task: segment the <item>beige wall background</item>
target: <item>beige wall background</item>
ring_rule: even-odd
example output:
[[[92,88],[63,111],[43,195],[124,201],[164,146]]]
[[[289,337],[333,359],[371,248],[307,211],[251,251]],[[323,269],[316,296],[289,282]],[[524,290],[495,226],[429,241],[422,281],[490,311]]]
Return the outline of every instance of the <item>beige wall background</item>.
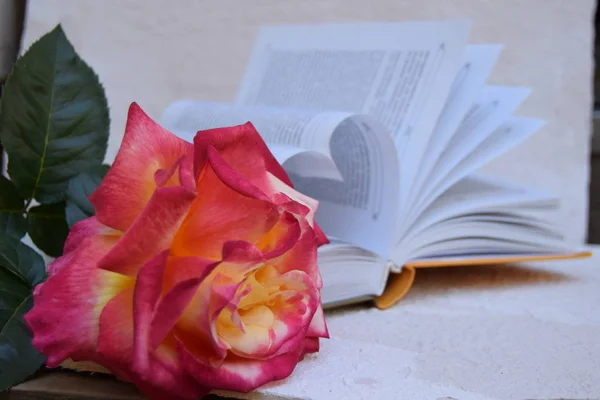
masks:
[[[593,37],[594,0],[304,0],[215,0],[211,1],[111,0],[29,0],[23,44],[25,48],[41,35],[60,22],[80,54],[98,73],[105,86],[111,109],[111,141],[106,160],[113,160],[121,140],[127,108],[130,102],[136,101],[152,116],[158,119],[165,105],[180,97],[192,97],[222,101],[232,100],[249,56],[257,31],[262,24],[350,21],[391,21],[456,18],[468,18],[473,20],[472,43],[502,42],[506,47],[490,83],[495,84],[528,86],[533,88],[533,94],[519,110],[519,114],[544,118],[549,122],[539,133],[521,146],[485,167],[485,171],[560,194],[564,203],[555,217],[571,241],[580,242],[585,239],[587,226],[590,125],[592,101]]]

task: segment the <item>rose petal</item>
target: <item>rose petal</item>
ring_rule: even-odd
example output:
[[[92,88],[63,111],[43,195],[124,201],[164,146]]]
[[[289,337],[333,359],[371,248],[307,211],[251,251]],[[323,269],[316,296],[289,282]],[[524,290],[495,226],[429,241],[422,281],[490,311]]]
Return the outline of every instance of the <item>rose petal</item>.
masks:
[[[64,266],[70,264],[79,245],[86,239],[92,236],[98,235],[115,236],[112,238],[116,241],[120,235],[120,232],[111,229],[99,223],[95,217],[91,217],[80,221],[72,227],[66,240],[63,250],[63,255],[48,265],[48,273],[50,277]]]
[[[180,360],[176,348],[176,342],[172,334],[151,354],[149,367],[145,371],[138,371],[139,381],[133,383],[142,382],[146,385],[138,386],[151,398],[161,400],[166,398],[171,399],[198,399],[209,391],[210,386],[207,387],[200,384],[184,370]],[[161,397],[158,395],[165,392],[170,393],[168,397]]]
[[[319,305],[315,313],[307,331],[306,335],[309,337],[314,337],[329,338],[329,334],[322,306],[323,305]]]
[[[233,190],[244,196],[269,201],[269,197],[265,194],[256,186],[233,168],[217,151],[214,147],[210,146],[207,149],[208,163],[213,171],[222,182]],[[203,181],[200,177],[199,182]]]
[[[189,157],[183,156],[167,169],[160,169],[155,172],[154,177],[155,183],[157,187],[162,186],[183,186],[193,191],[195,190],[195,184],[193,175],[191,162]],[[177,170],[180,172],[176,175]]]
[[[109,171],[95,192],[89,198],[95,209],[96,217],[104,224],[112,228],[125,232],[142,211],[152,196],[156,188],[154,177],[157,170],[170,168],[183,156],[188,156],[192,159],[193,148],[192,144],[184,141],[161,127],[145,114],[137,104],[133,103],[130,107],[124,136],[118,153]]]
[[[150,334],[150,329],[151,323],[154,317],[154,312],[161,295],[163,279],[169,251],[167,250],[160,253],[142,266],[137,276],[136,284],[132,301],[133,312],[129,319],[133,319],[133,331],[131,335],[134,343],[133,360],[133,368],[145,370],[149,364],[149,352],[148,345]]]
[[[54,368],[69,357],[75,361],[94,359],[98,334],[98,322],[101,311],[108,302],[122,291],[133,286],[134,280],[118,274],[100,269],[96,267],[97,262],[114,245],[114,238],[109,236],[94,236],[84,239],[71,257],[69,264],[64,265],[44,282],[36,287],[33,308],[25,315],[25,319],[33,334],[33,345],[41,352],[47,356],[47,365]]]
[[[211,129],[198,132],[194,139],[194,150],[198,168],[194,171],[197,177],[207,160],[207,150],[209,146],[213,146],[226,162],[236,171],[255,186],[262,190],[265,194],[270,195],[265,189],[271,188],[267,181],[266,172],[269,172],[285,183],[292,185],[285,171],[272,154],[263,140],[252,124],[249,122],[245,124],[231,127]]]
[[[209,163],[198,180],[198,196],[192,205],[187,216],[173,241],[171,248],[173,256],[197,256],[214,260],[220,260],[224,243],[230,240],[241,240],[256,243],[276,224],[280,217],[280,213],[275,205],[267,201],[252,197],[232,189],[240,185],[230,182],[225,183],[215,172]]]
[[[301,347],[311,320],[320,304],[320,299],[318,291],[314,286],[312,279],[305,273],[301,271],[290,271],[270,282],[275,283],[280,287],[281,291],[271,295],[270,303],[275,302],[274,312],[276,322],[270,330],[271,342],[270,348],[262,355],[266,357],[286,353],[297,347]]]
[[[102,363],[107,369],[118,371],[122,373],[129,370],[129,366],[133,355],[133,341],[134,335],[133,322],[133,304],[134,288],[127,288],[112,298],[103,308],[99,318],[99,332],[97,346],[97,351],[103,362]],[[127,377],[131,379],[131,373],[127,373]]]
[[[195,271],[194,276],[187,279],[181,280],[171,286],[159,303],[156,306],[151,323],[149,345],[152,350],[160,344],[175,325],[197,291],[199,286],[206,278],[219,264],[219,262],[210,262],[207,260],[195,258],[190,258],[180,259],[176,257],[172,257],[168,268],[174,270]]]
[[[197,356],[209,360],[219,363],[225,356],[229,347],[216,332],[215,322],[221,312],[226,308],[236,292],[240,284],[228,282],[230,280],[221,274],[217,273],[200,284],[186,308],[180,317],[172,331],[176,338],[188,344],[190,351],[196,352]]]
[[[305,272],[312,279],[313,283],[317,289],[322,289],[322,278],[317,263],[317,250],[315,234],[312,230],[305,230],[299,240],[295,243],[294,247],[286,252],[282,255],[269,260],[269,263],[275,267],[282,275],[290,271],[297,270]]]
[[[315,337],[306,337],[304,340],[304,346],[303,353],[306,354],[318,352],[320,348],[320,342],[319,338]]]
[[[65,242],[63,254],[68,253],[76,249],[85,238],[99,234],[113,236],[118,236],[122,234],[100,223],[94,215],[78,222],[70,228],[69,234]]]
[[[163,295],[169,292],[178,284],[185,281],[205,276],[209,272],[213,269],[215,261],[198,257],[183,257],[170,255],[167,260],[166,268],[163,279],[162,286]]]
[[[318,207],[318,201],[295,190],[292,185],[288,185],[285,181],[283,181],[273,174],[268,174],[268,181],[272,188],[272,192],[277,193],[271,198],[278,204],[287,203],[287,199],[290,199],[308,208],[309,212],[307,213],[306,218],[315,232],[318,244],[320,245],[329,243],[329,241],[324,233],[318,225],[315,220]]]
[[[217,362],[224,358],[229,347],[217,333],[216,324],[218,317],[225,308],[229,307],[243,285],[245,275],[260,267],[263,260],[261,252],[249,243],[242,241],[228,241],[223,247],[222,260],[201,283],[174,328],[175,335],[188,344],[196,338],[202,338],[201,342],[196,351],[197,357],[214,358]]]
[[[279,220],[261,239],[256,245],[266,259],[270,259],[282,255],[296,245],[297,242],[301,234],[301,228],[300,224],[295,216],[288,212],[283,212],[280,216]]]
[[[269,382],[286,378],[291,374],[300,358],[304,353],[303,345],[292,351],[266,360],[258,360],[246,359],[232,355],[225,360],[218,369],[206,363],[189,352],[183,343],[179,342],[177,348],[183,368],[200,383],[216,389],[244,392],[249,392]]]
[[[169,248],[175,235],[195,197],[195,193],[182,186],[173,186],[158,188],[142,212],[130,228],[121,238],[114,247],[99,263],[98,267],[132,277],[136,276],[141,266],[155,254]]]
[[[167,398],[172,399],[196,399],[208,392],[207,388],[197,384],[181,367],[176,354],[174,340],[153,352],[148,354],[147,365],[131,368],[131,360],[135,360],[134,351],[134,293],[134,289],[127,289],[111,300],[104,308],[100,317],[100,334],[98,340],[98,352],[103,365],[121,379],[132,382],[150,398],[160,400]],[[163,393],[169,393],[168,397],[163,397]]]

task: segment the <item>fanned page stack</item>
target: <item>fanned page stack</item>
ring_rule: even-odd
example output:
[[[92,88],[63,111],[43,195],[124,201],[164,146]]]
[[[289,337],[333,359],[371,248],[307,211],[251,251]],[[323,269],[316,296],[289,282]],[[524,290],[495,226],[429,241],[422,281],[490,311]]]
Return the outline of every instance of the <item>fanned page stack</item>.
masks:
[[[468,20],[394,23],[352,23],[264,27],[260,33],[234,103],[218,103],[196,99],[179,99],[165,109],[161,121],[166,128],[190,142],[198,130],[252,122],[289,175],[298,190],[320,201],[317,220],[332,242],[319,250],[319,264],[324,279],[323,300],[326,307],[373,299],[382,309],[396,302],[411,288],[416,268],[497,263],[589,256],[568,246],[547,218],[558,205],[558,197],[478,173],[478,169],[539,130],[545,121],[512,115],[530,92],[528,88],[485,85],[502,50],[502,45],[467,45],[470,28]]]

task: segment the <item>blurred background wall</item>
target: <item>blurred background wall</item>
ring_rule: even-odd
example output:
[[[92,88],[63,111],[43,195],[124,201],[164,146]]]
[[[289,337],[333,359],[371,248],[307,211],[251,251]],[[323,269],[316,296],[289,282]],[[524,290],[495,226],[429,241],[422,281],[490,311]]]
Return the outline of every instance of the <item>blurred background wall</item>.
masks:
[[[490,83],[532,87],[534,92],[519,110],[518,114],[546,119],[548,123],[541,131],[518,148],[485,167],[486,171],[562,195],[563,205],[556,217],[570,240],[577,242],[585,240],[588,228],[588,191],[590,171],[590,133],[592,104],[594,16],[596,4],[594,0],[310,0],[215,0],[211,1],[111,0],[28,0],[22,48],[60,23],[80,54],[98,73],[105,86],[111,109],[111,141],[106,161],[114,159],[122,136],[127,108],[130,102],[137,101],[152,117],[159,118],[163,108],[173,100],[184,97],[223,101],[232,100],[243,72],[258,29],[262,24],[350,21],[392,21],[457,18],[468,18],[473,20],[472,43],[499,42],[506,46]],[[0,12],[0,27],[6,28],[5,10]],[[12,0],[0,0],[3,6]]]

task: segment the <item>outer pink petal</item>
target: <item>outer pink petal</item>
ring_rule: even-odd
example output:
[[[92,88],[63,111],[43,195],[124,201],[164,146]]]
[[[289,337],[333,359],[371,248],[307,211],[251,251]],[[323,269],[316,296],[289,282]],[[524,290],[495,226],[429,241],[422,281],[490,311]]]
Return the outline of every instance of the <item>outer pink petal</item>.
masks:
[[[209,165],[221,181],[235,191],[242,195],[263,200],[269,201],[269,196],[262,192],[260,188],[255,185],[242,174],[235,170],[218,152],[214,147],[209,146],[206,150]],[[199,179],[199,183],[203,180]]]
[[[133,103],[130,107],[124,137],[117,156],[108,173],[98,188],[89,199],[94,206],[98,220],[109,227],[122,231],[126,231],[140,213],[150,199],[156,187],[154,176],[157,170],[167,170],[171,167],[183,156],[192,157],[193,146],[162,128],[146,115],[137,104]]]
[[[57,273],[60,269],[72,263],[72,261],[76,253],[77,252],[66,252],[60,257],[51,262],[47,267],[48,276],[52,276]]]
[[[69,234],[64,246],[63,254],[76,250],[80,243],[86,238],[99,234],[113,236],[119,236],[120,232],[111,229],[99,222],[95,216],[84,219],[78,222],[70,229]]]
[[[150,398],[160,400],[165,398],[187,400],[197,399],[208,392],[208,389],[199,385],[182,369],[177,360],[173,345],[170,350],[167,345],[148,355],[148,367],[141,371],[131,367],[131,362],[134,357],[134,309],[133,304],[134,293],[133,289],[127,289],[114,298],[104,307],[100,319],[100,334],[98,340],[98,355],[103,365],[109,369],[121,379],[132,382]],[[168,392],[168,397],[162,396]]]
[[[132,277],[136,276],[140,266],[158,253],[169,248],[174,237],[179,227],[187,214],[189,208],[195,197],[195,193],[182,186],[172,186],[168,187],[159,187],[155,192],[150,201],[136,220],[108,254],[99,263],[98,267]]]
[[[323,310],[322,305],[319,305],[315,313],[307,331],[306,335],[310,337],[321,338],[329,338],[329,334]]]
[[[122,291],[111,299],[102,309],[99,319],[99,331],[96,350],[98,354],[98,359],[102,360],[102,365],[110,370],[121,378],[129,380],[133,379],[133,375],[131,369],[131,361],[133,354],[133,297],[134,289],[131,287]]]
[[[54,260],[48,267],[48,273],[51,276],[63,267],[70,264],[80,244],[86,239],[92,236],[103,234],[108,236],[112,236],[114,240],[117,240],[120,233],[109,228],[99,223],[95,217],[90,217],[76,223],[71,229],[65,243],[62,256]]]
[[[134,382],[152,399],[162,400],[167,398],[170,399],[199,399],[210,390],[210,386],[203,386],[185,371],[179,359],[176,349],[176,343],[174,338],[170,338],[169,342],[162,345],[152,353],[150,360],[150,364],[148,369],[137,375],[138,380]],[[161,397],[160,393],[170,393],[169,397]],[[139,385],[140,381],[144,385]]]
[[[306,337],[304,340],[304,354],[315,353],[319,351],[320,349],[320,343],[319,338],[315,337]]]
[[[97,262],[113,246],[114,238],[103,236],[93,236],[85,239],[80,243],[78,248],[69,254],[70,262],[58,269],[43,283],[37,286],[34,296],[34,306],[30,312],[26,314],[25,319],[33,334],[33,344],[39,351],[47,356],[47,365],[51,367],[57,366],[68,357],[76,361],[94,359],[98,334],[100,313],[105,305],[122,291],[133,286],[133,280],[117,274],[97,268]]]
[[[234,356],[228,357],[217,369],[197,358],[185,348],[184,344],[179,343],[178,350],[183,367],[200,383],[216,389],[249,392],[269,382],[286,378],[292,373],[295,367],[305,353],[302,345],[292,351],[266,360],[258,360],[246,359]]]
[[[132,356],[133,366],[134,370],[144,370],[148,368],[150,355],[148,345],[150,334],[151,323],[153,319],[156,306],[160,298],[167,261],[168,255],[168,250],[160,253],[142,266],[137,276],[136,284],[132,301],[132,305],[133,311],[130,319],[133,319],[133,329],[132,333],[133,352]]]
[[[292,185],[287,174],[272,154],[261,137],[252,124],[249,122],[245,124],[231,127],[212,129],[198,132],[194,139],[195,159],[199,168],[203,168],[207,158],[207,147],[213,146],[223,158],[231,167],[254,185],[261,189],[265,193],[270,194],[264,190],[270,187],[267,181],[266,172],[269,172],[285,183]],[[196,169],[197,176],[201,169]]]

